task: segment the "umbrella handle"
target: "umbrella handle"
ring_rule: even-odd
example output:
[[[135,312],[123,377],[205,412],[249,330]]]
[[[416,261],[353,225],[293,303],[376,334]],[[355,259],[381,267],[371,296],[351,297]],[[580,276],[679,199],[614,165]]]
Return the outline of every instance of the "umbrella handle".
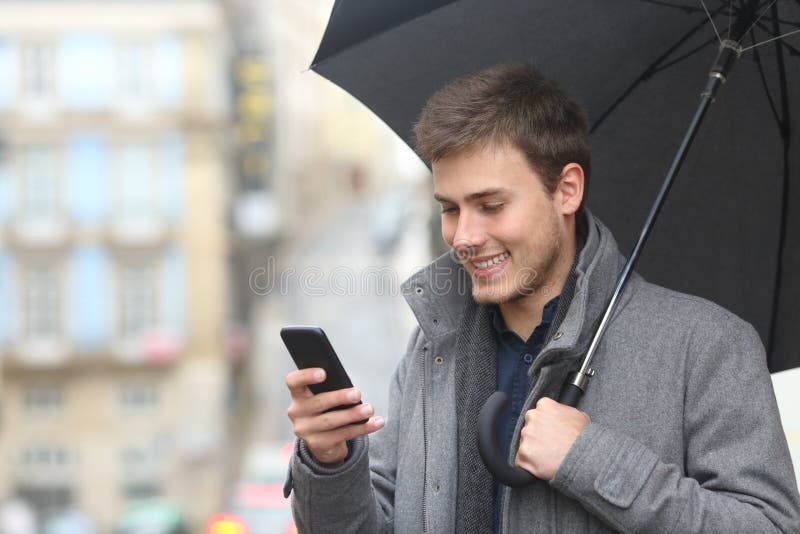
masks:
[[[496,480],[507,486],[514,488],[527,486],[537,479],[531,473],[521,468],[508,464],[500,450],[497,440],[497,430],[500,414],[508,407],[509,401],[508,395],[501,391],[496,391],[485,402],[478,415],[478,447],[481,458],[489,471]],[[559,397],[559,402],[572,407],[576,407],[583,393],[580,388],[568,380],[561,391]]]
[[[510,487],[522,487],[530,484],[536,480],[532,474],[525,470],[508,464],[500,450],[496,435],[500,415],[509,403],[508,395],[501,391],[496,391],[485,402],[478,415],[478,448],[482,459],[487,468],[496,480]]]

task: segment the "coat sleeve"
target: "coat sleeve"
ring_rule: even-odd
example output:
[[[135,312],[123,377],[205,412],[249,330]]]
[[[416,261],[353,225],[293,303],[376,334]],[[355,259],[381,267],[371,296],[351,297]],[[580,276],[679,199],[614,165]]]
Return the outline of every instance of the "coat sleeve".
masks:
[[[755,331],[748,323],[737,320],[704,336],[713,340],[694,350],[698,354],[686,381],[684,408],[684,465],[664,463],[656,453],[641,443],[607,426],[590,423],[576,440],[551,482],[556,489],[581,502],[591,513],[622,532],[676,533],[681,532],[725,533],[740,532],[800,532],[800,501],[792,464],[766,364],[764,349]]]
[[[343,465],[335,468],[326,468],[315,461],[307,450],[303,441],[298,440],[290,466],[290,484],[293,490],[292,506],[294,518],[300,532],[306,534],[335,532],[340,533],[389,533],[393,531],[394,508],[394,495],[396,475],[401,399],[408,361],[413,355],[421,335],[418,327],[411,337],[405,356],[396,369],[391,380],[389,396],[389,411],[384,428],[368,437],[363,436],[352,441],[350,455]]]

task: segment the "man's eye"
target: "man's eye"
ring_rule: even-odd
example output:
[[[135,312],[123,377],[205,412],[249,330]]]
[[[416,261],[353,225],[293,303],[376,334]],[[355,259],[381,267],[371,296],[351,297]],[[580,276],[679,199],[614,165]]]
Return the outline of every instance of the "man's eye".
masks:
[[[442,213],[456,213],[458,209],[457,207],[442,207],[441,212]]]
[[[483,206],[483,210],[489,212],[495,212],[500,211],[504,205],[504,203],[493,203],[491,204],[484,204]]]

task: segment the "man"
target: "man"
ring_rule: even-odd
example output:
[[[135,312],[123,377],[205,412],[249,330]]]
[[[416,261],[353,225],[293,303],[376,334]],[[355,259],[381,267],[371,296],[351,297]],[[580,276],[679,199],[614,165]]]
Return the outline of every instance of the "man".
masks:
[[[379,416],[359,425],[347,425],[373,414],[369,405],[328,413],[326,409],[361,399],[357,389],[312,395],[306,386],[324,380],[317,370],[294,371],[286,378],[293,399],[289,411],[299,443],[291,467],[295,518],[302,532],[636,532],[800,532],[800,500],[760,341],[752,326],[708,301],[655,286],[633,275],[592,364],[598,371],[577,410],[554,401],[568,372],[577,368],[624,263],[610,232],[581,205],[591,169],[586,118],[578,106],[531,67],[504,65],[453,82],[430,99],[415,129],[418,153],[432,164],[435,195],[442,207],[442,236],[457,254],[443,256],[405,282],[403,292],[419,323],[391,383],[390,410],[383,430],[365,439],[385,424]],[[495,483],[477,455],[475,420],[484,400],[498,387],[511,395],[511,409],[499,426],[498,441],[514,463],[538,477],[532,485],[514,490]]]

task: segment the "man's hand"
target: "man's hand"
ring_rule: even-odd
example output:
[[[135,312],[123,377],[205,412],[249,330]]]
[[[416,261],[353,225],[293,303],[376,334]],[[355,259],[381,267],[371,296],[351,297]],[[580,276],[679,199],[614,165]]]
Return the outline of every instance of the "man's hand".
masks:
[[[322,393],[315,395],[309,390],[308,385],[324,382],[325,378],[325,371],[316,367],[291,372],[285,378],[293,400],[286,413],[292,422],[295,436],[304,440],[308,449],[316,460],[324,464],[338,464],[344,461],[348,452],[346,441],[362,435],[371,433],[383,427],[385,421],[380,417],[376,417],[363,424],[354,425],[350,424],[364,419],[373,415],[373,407],[368,404],[361,404],[347,409],[324,412],[334,407],[356,403],[362,398],[360,392],[354,388]]]
[[[552,479],[567,453],[585,426],[591,422],[587,414],[576,409],[559,403],[545,396],[536,403],[536,407],[526,412],[524,425],[521,432],[521,438],[515,464],[531,473],[538,478],[547,481]]]

